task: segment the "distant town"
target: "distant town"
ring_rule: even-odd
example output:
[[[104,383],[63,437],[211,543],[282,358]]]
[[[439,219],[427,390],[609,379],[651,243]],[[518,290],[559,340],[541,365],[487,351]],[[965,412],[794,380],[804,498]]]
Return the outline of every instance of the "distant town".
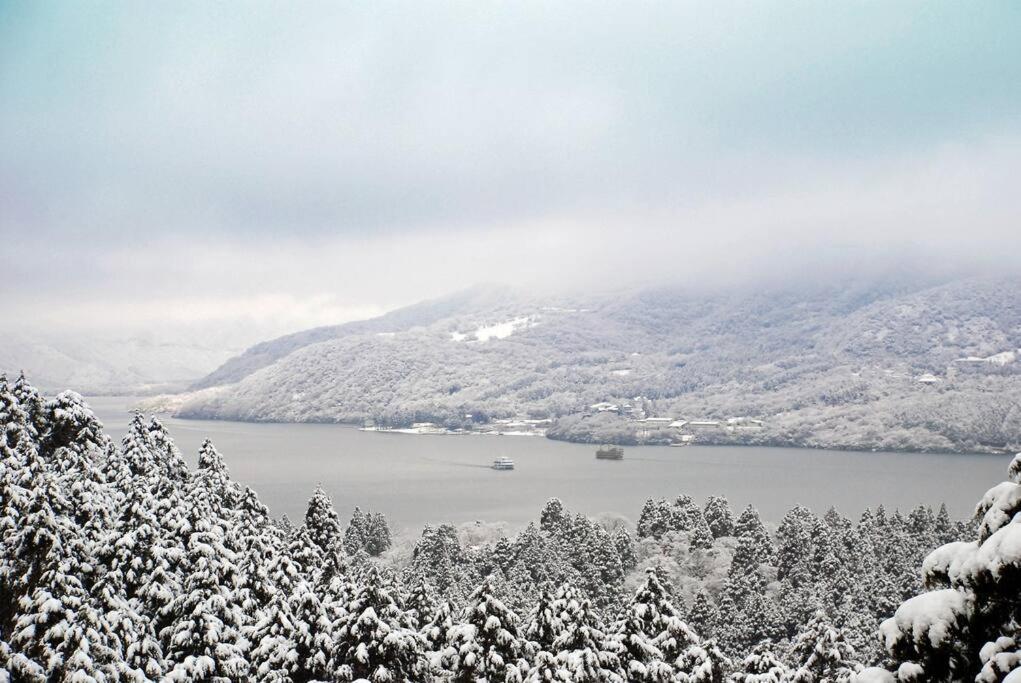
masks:
[[[763,420],[744,416],[729,417],[724,419],[686,419],[670,416],[649,416],[642,407],[642,397],[636,397],[635,403],[627,402],[620,403],[602,402],[592,404],[581,414],[582,418],[603,414],[611,414],[621,417],[636,428],[636,435],[641,442],[667,442],[671,445],[682,446],[696,441],[699,434],[761,429],[765,424]],[[361,426],[361,431],[371,431],[425,435],[477,434],[503,436],[534,436],[545,437],[554,420],[550,418],[536,419],[517,417],[494,419],[484,423],[473,423],[471,414],[465,414],[466,425],[454,428],[431,422],[416,422],[407,427],[387,427],[368,420]]]

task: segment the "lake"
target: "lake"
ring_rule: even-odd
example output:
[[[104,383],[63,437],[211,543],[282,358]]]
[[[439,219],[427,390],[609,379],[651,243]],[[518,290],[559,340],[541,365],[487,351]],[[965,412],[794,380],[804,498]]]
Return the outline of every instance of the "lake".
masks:
[[[954,517],[967,517],[985,490],[1004,479],[1010,456],[858,452],[756,447],[693,446],[681,448],[651,446],[626,448],[624,461],[595,460],[595,446],[558,442],[539,437],[464,435],[416,435],[364,432],[346,425],[251,423],[177,419],[164,416],[162,420],[193,466],[202,441],[208,437],[222,453],[234,479],[255,489],[274,515],[300,519],[314,486],[323,485],[345,520],[355,505],[385,513],[394,526],[414,529],[436,522],[503,521],[518,526],[536,518],[547,498],[558,496],[570,510],[587,514],[616,513],[636,521],[645,499],[690,494],[701,504],[708,495],[726,495],[736,512],[751,502],[767,521],[777,522],[794,504],[802,504],[821,514],[832,505],[855,519],[865,507],[884,503],[889,510],[945,502]],[[134,398],[95,397],[87,399],[111,436],[119,442],[126,431]],[[493,471],[489,465],[500,455],[515,459],[515,471]]]

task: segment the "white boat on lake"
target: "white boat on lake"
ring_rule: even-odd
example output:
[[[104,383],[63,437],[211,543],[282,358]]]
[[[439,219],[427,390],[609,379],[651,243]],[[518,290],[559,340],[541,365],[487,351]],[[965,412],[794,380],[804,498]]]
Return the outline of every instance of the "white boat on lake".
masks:
[[[493,461],[492,469],[497,470],[511,470],[515,469],[514,461],[510,458],[506,457],[501,457]]]

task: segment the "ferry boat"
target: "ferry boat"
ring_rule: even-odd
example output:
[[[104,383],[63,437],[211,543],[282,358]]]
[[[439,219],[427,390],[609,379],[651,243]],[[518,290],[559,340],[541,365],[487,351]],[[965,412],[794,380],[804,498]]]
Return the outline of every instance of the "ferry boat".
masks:
[[[603,445],[596,452],[596,459],[622,460],[624,453],[623,448],[616,446]]]
[[[511,458],[505,457],[501,457],[493,461],[492,469],[497,470],[514,470],[515,466],[514,462]]]

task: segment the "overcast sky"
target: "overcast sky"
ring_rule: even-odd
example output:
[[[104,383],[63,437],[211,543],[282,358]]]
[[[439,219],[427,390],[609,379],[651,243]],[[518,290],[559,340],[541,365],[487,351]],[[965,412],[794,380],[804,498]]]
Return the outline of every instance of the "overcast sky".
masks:
[[[0,14],[0,316],[1,324],[68,329],[100,324],[125,330],[213,324],[284,331],[366,315],[484,281],[544,287],[591,285],[612,271],[615,284],[670,279],[701,283],[881,261],[1000,268],[1021,256],[1021,6],[1015,2],[714,2],[577,3],[1,2]]]

